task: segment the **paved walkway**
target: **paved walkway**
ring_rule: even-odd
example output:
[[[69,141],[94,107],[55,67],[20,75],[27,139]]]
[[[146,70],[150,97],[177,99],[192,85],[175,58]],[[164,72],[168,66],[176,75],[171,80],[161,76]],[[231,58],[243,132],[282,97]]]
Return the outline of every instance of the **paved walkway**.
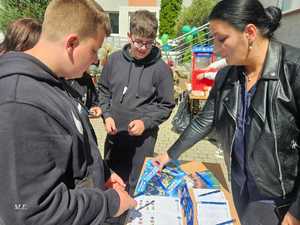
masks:
[[[227,178],[227,174],[223,157],[218,154],[216,146],[212,144],[206,140],[202,140],[195,145],[190,149],[181,155],[179,159],[186,160],[195,160],[201,162],[219,163],[221,166],[226,178]],[[155,153],[165,152],[176,140],[178,138],[178,134],[177,134],[170,129],[172,128],[171,121],[172,117],[175,113],[177,108],[175,108],[170,118],[160,126],[159,134],[158,135],[158,139],[155,148]],[[106,135],[106,133],[101,119],[91,119],[91,121],[96,133],[100,150],[103,156],[103,150],[104,142]]]

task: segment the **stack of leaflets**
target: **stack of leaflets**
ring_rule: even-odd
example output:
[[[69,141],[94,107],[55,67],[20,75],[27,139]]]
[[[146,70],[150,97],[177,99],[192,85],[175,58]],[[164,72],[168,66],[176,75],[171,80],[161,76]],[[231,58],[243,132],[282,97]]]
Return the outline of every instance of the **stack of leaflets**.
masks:
[[[166,166],[158,175],[159,168],[153,165],[151,160],[147,160],[144,171],[139,181],[135,191],[135,196],[142,195],[140,194],[148,195],[171,196],[177,197],[180,186],[184,185],[184,176],[186,175],[179,167],[176,163],[173,163],[174,166]]]

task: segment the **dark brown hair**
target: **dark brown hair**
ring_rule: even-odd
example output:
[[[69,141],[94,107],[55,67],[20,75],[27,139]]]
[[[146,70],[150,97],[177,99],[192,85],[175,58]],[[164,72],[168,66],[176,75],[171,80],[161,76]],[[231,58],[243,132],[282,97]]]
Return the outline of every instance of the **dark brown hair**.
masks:
[[[147,38],[153,38],[153,40],[156,36],[157,31],[158,27],[158,23],[154,13],[151,12],[147,10],[139,10],[135,12],[134,12],[130,20],[130,33],[137,36]]]
[[[0,53],[2,54],[9,51],[25,51],[32,48],[37,42],[39,39],[41,33],[42,27],[40,22],[34,19],[30,18],[21,18],[10,23],[7,28],[5,35],[4,41],[0,44]]]
[[[271,6],[265,9],[259,0],[222,0],[216,4],[211,13],[208,20],[220,20],[224,21],[228,23],[238,30],[243,32],[245,27],[249,24],[254,24],[260,31],[263,36],[267,38],[271,38],[276,29],[279,27],[281,18],[281,10],[275,6]]]

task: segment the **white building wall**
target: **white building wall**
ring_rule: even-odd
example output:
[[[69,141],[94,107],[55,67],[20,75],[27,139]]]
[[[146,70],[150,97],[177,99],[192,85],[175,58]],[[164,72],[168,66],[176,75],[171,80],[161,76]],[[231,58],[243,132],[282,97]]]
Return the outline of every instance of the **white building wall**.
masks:
[[[115,12],[119,11],[119,7],[122,6],[128,6],[128,0],[96,0],[98,4],[99,3],[102,6],[105,11],[110,12]]]
[[[283,16],[281,20],[281,24],[279,28],[276,31],[274,36],[278,40],[296,47],[300,48],[300,38],[299,40],[300,34],[300,28],[299,30],[300,24],[300,8],[296,8],[294,9],[289,11],[285,11],[283,12]],[[261,0],[262,4],[266,7],[273,5],[274,6],[278,6],[280,2],[285,0]]]
[[[129,13],[138,10],[142,9],[146,9],[152,12],[155,12],[156,14],[157,19],[159,20],[159,11],[160,7],[159,6],[155,7],[147,7],[149,6],[141,7],[142,6],[136,7],[129,7],[128,4],[128,0],[119,0],[115,1],[111,0],[96,0],[103,8],[106,12],[119,12],[119,35],[122,36],[127,36],[127,32],[129,31]]]

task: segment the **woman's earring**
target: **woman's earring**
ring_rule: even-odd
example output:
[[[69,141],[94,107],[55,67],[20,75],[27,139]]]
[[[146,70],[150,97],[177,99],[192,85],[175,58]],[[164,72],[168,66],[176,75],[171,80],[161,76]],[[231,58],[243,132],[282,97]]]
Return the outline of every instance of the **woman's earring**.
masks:
[[[252,41],[250,44],[249,42],[249,48],[248,46],[249,50],[252,50],[253,46],[253,45]]]

